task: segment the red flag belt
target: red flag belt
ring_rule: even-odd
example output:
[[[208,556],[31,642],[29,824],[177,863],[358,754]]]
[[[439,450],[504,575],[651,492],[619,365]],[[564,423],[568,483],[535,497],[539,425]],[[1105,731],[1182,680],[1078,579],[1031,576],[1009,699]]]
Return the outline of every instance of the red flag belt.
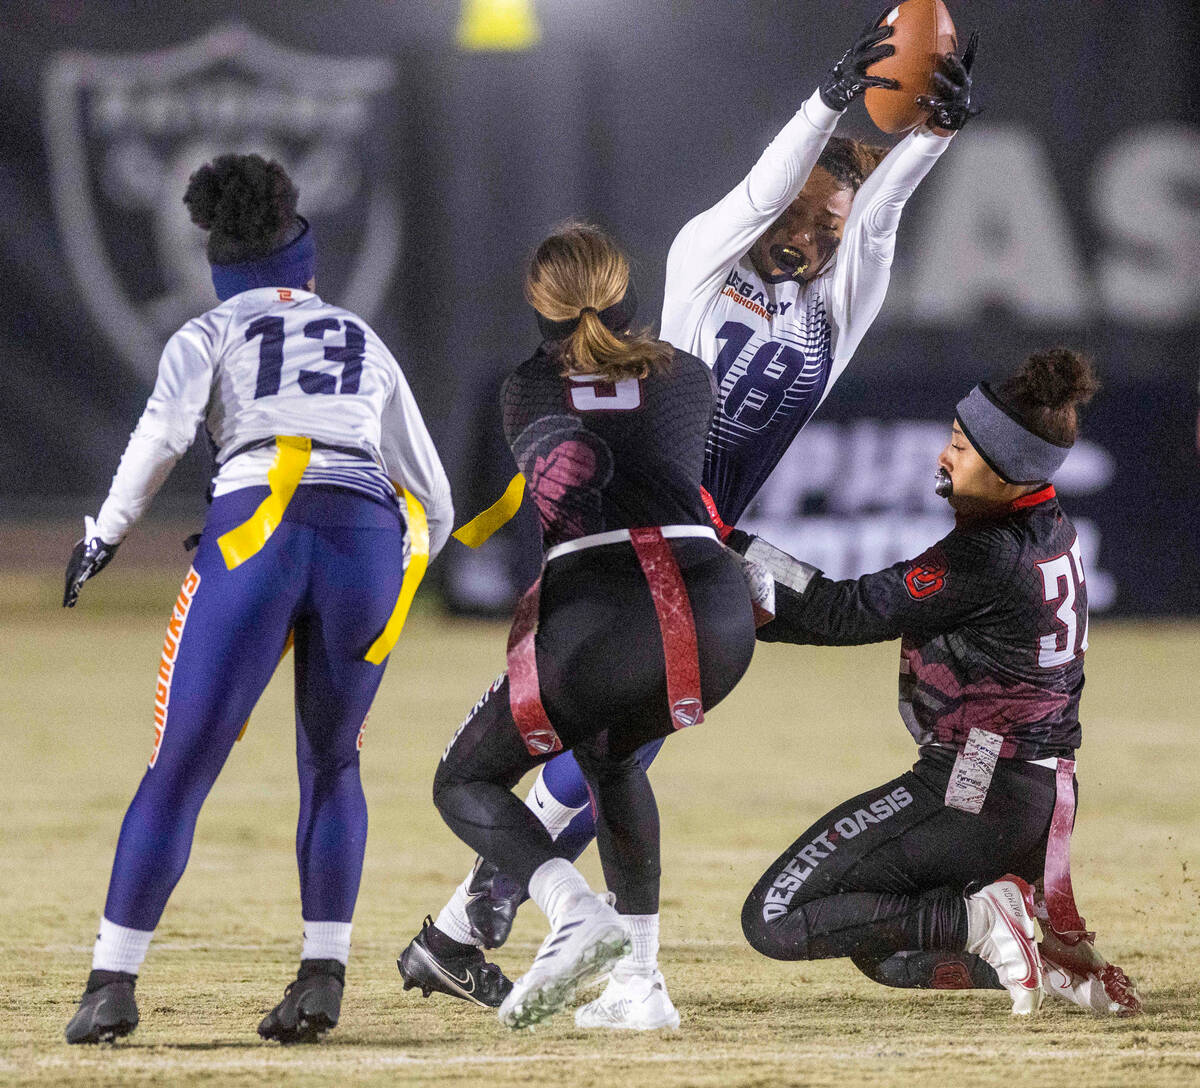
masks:
[[[1075,760],[1060,758],[1057,763],[1056,778],[1056,799],[1048,838],[1044,874],[1044,894],[1049,924],[1059,938],[1071,946],[1092,936],[1086,932],[1086,923],[1079,913],[1074,898],[1070,872],[1070,842],[1074,821],[1075,805],[1074,778]]]
[[[669,713],[674,730],[703,722],[698,651],[694,619],[682,574],[669,544],[658,527],[630,529],[630,539],[646,579],[657,616],[664,649]],[[531,756],[561,751],[563,744],[547,715],[541,699],[535,645],[539,611],[541,581],[540,577],[519,601],[509,635],[507,652],[510,704],[516,726]]]

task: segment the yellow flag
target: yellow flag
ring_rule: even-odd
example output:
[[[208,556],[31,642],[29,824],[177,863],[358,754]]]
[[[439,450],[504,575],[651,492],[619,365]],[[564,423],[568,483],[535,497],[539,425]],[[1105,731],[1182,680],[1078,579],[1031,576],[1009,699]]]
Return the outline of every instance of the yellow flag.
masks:
[[[426,513],[420,501],[407,490],[402,490],[406,508],[410,551],[409,562],[402,581],[396,605],[384,629],[366,653],[365,661],[378,665],[383,663],[397,642],[419,585],[425,573],[429,559],[429,539]]]
[[[259,552],[277,528],[309,462],[312,444],[310,438],[295,436],[276,436],[276,456],[268,475],[269,494],[245,522],[218,537],[218,544],[228,569],[232,570]]]
[[[523,498],[526,482],[523,474],[517,473],[510,482],[504,493],[498,501],[452,533],[453,537],[470,548],[477,548],[514,516],[520,507]]]

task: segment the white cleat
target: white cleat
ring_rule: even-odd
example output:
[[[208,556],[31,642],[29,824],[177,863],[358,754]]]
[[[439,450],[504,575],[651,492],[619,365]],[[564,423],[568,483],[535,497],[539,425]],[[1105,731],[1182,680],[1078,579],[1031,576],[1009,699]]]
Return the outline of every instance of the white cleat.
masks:
[[[968,941],[966,950],[981,957],[995,969],[1000,981],[1012,998],[1014,1015],[1030,1015],[1040,1008],[1044,995],[1042,984],[1042,962],[1037,945],[1032,897],[1033,889],[1026,881],[1010,874],[987,886],[968,898]]]
[[[498,1011],[500,1022],[515,1030],[531,1027],[559,1011],[572,1000],[580,987],[608,972],[619,959],[630,952],[632,944],[628,925],[613,908],[611,895],[602,896],[587,892],[575,896],[565,907],[561,923],[547,936],[529,970],[517,980]]]
[[[618,964],[613,970],[606,987],[601,996],[577,1010],[575,1018],[576,1027],[638,1030],[679,1029],[680,1017],[667,992],[663,976],[657,969],[647,972],[624,967]]]

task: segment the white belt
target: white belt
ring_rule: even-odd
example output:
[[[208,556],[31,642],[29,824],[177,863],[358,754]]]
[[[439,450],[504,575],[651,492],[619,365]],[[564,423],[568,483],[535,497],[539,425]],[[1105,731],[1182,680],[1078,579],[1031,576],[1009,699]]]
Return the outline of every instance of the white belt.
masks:
[[[607,532],[589,535],[556,545],[548,550],[545,556],[546,562],[561,556],[600,546],[629,541],[631,537],[630,529],[620,529]],[[702,537],[711,538],[715,543],[718,539],[714,529],[709,526],[693,525],[658,526],[663,538]]]

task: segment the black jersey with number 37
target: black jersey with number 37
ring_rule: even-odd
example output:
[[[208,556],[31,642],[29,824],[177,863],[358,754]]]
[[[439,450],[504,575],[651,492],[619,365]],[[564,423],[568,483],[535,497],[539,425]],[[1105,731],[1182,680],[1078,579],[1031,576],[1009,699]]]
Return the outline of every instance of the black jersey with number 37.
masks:
[[[501,393],[505,434],[539,512],[545,547],[613,529],[682,524],[711,525],[700,495],[705,442],[713,415],[715,391],[711,372],[698,358],[677,350],[666,372],[615,383],[562,375],[559,360],[544,346],[508,378]]]
[[[853,580],[833,581],[816,574],[801,593],[778,585],[775,621],[759,629],[759,640],[832,645],[862,644],[902,637],[900,671],[900,713],[917,742],[962,746],[974,726],[1005,737],[1000,756],[1031,759],[1071,755],[1080,743],[1079,700],[1084,681],[1083,663],[1087,642],[1087,601],[1083,561],[1076,530],[1059,506],[1052,485],[1016,501],[1001,518],[960,524],[944,539],[917,558]]]

